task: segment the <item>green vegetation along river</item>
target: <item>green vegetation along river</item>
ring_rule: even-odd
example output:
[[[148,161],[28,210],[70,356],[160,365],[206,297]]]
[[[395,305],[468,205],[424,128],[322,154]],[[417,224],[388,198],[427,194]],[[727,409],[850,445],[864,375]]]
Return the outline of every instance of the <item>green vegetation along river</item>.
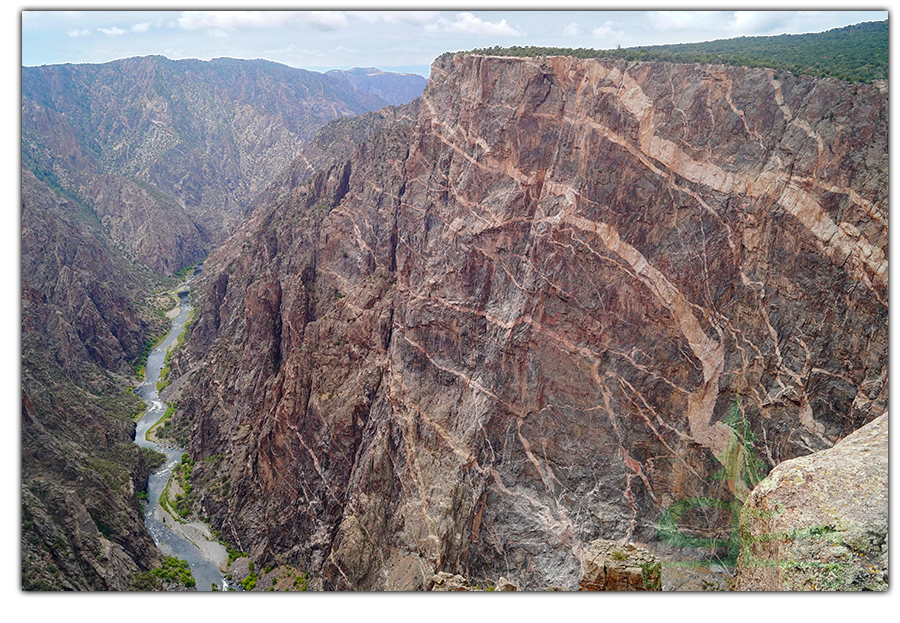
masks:
[[[217,563],[210,554],[177,531],[172,530],[175,519],[160,508],[159,498],[164,490],[174,467],[180,462],[184,449],[171,445],[162,446],[146,439],[146,433],[165,413],[167,405],[160,401],[157,384],[169,347],[175,343],[184,329],[191,310],[188,300],[188,291],[186,287],[178,292],[180,312],[173,321],[171,330],[161,344],[152,350],[147,359],[145,380],[135,391],[147,405],[147,410],[136,426],[135,442],[141,447],[146,447],[164,453],[167,458],[165,464],[150,477],[148,485],[148,504],[145,514],[145,523],[154,540],[162,553],[187,561],[195,580],[197,591],[210,591],[213,583],[221,590],[228,590],[228,586]]]

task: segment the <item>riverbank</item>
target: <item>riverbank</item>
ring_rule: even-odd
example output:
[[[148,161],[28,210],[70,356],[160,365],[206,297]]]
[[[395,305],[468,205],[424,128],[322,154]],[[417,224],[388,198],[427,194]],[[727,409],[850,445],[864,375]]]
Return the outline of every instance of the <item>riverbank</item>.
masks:
[[[152,512],[152,518],[163,524],[171,531],[185,538],[199,549],[203,557],[217,565],[221,569],[226,569],[228,561],[228,554],[225,546],[218,542],[205,523],[196,522],[181,523],[159,504]]]

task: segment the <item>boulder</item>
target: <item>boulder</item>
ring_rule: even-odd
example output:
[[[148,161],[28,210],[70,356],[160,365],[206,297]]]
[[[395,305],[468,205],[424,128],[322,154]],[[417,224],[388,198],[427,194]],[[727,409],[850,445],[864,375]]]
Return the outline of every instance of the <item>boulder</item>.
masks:
[[[479,591],[480,589],[471,585],[469,581],[461,575],[444,572],[439,572],[432,577],[433,586],[431,590],[438,592],[450,592]]]
[[[754,489],[742,508],[740,521],[742,542],[736,589],[744,591],[871,590],[882,591],[888,589],[888,417],[886,413],[827,449],[781,463]]]
[[[579,584],[579,591],[661,591],[661,562],[646,549],[630,543],[622,544],[614,541],[596,540],[590,544],[582,578]]]
[[[500,592],[505,592],[518,591],[517,586],[502,576],[498,581],[496,585],[494,590]]]

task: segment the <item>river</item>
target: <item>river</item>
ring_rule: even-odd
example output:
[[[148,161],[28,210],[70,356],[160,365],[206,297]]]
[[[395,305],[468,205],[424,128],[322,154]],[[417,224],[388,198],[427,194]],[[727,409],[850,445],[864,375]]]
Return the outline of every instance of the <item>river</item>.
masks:
[[[210,591],[212,583],[224,590],[228,590],[228,586],[217,564],[206,556],[196,545],[180,534],[169,529],[167,524],[174,519],[159,508],[159,497],[165,488],[173,469],[180,462],[184,449],[174,446],[166,447],[147,440],[146,433],[164,414],[167,407],[160,400],[156,385],[165,362],[166,352],[183,331],[191,309],[188,294],[188,285],[178,292],[180,312],[173,321],[171,329],[164,341],[151,351],[147,359],[145,381],[133,391],[147,403],[147,410],[136,426],[135,443],[141,447],[147,447],[165,454],[168,458],[164,466],[150,476],[148,487],[148,505],[144,517],[146,526],[161,552],[188,562],[195,580],[197,591]]]

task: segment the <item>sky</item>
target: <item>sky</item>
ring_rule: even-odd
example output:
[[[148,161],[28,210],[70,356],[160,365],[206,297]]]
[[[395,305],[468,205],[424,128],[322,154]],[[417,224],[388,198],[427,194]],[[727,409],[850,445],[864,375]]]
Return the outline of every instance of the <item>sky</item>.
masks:
[[[367,66],[419,73],[427,77],[431,62],[443,52],[501,45],[608,48],[715,40],[741,36],[818,32],[855,23],[888,19],[888,11],[813,10],[820,2],[804,10],[802,2],[792,11],[762,10],[674,10],[660,4],[655,10],[602,11],[590,10],[516,10],[528,6],[527,2],[498,2],[492,11],[465,9],[424,10],[414,4],[396,5],[394,10],[367,10],[367,4],[354,3],[354,10],[245,10],[247,5],[213,4],[219,10],[203,10],[203,3],[193,3],[190,10],[180,10],[178,4],[168,4],[173,10],[128,11],[116,10],[87,10],[103,4],[71,5],[78,9],[66,10],[66,2],[49,5],[55,10],[41,10],[39,2],[21,10],[21,64],[26,66],[67,63],[100,63],[122,58],[157,54],[173,59],[195,58],[205,60],[223,56],[246,59],[262,58],[299,68],[318,70]],[[302,8],[302,3],[293,2],[291,8]],[[566,7],[580,8],[577,2]]]

